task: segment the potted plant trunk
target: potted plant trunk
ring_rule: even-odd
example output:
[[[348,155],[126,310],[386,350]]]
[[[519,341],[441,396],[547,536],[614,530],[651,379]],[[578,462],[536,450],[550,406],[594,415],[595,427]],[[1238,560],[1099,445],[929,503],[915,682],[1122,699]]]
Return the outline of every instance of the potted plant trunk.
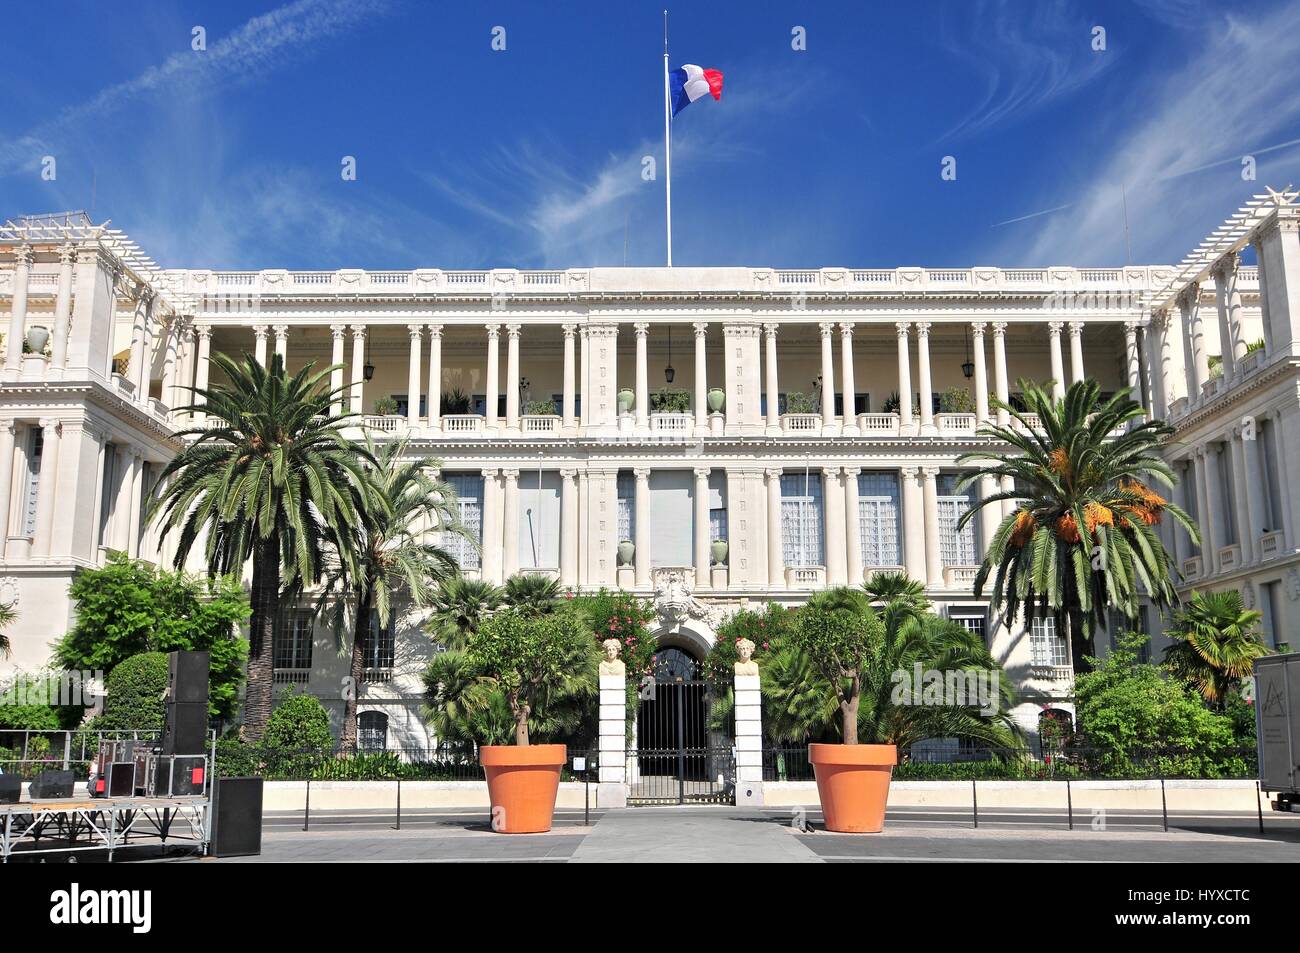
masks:
[[[898,758],[895,744],[858,744],[858,721],[864,666],[870,663],[871,646],[882,639],[883,626],[873,613],[809,606],[802,610],[791,634],[823,678],[833,687],[840,718],[842,744],[809,744],[809,760],[813,767],[826,830],[844,833],[875,833],[882,832],[893,766]]]
[[[528,721],[538,699],[564,676],[565,648],[565,619],[554,616],[526,616],[514,608],[498,612],[482,624],[467,646],[467,652],[478,670],[494,680],[507,701],[514,721],[514,744],[479,746],[479,756],[488,787],[492,830],[503,833],[539,833],[551,830],[561,771],[567,757],[564,744],[530,744]]]

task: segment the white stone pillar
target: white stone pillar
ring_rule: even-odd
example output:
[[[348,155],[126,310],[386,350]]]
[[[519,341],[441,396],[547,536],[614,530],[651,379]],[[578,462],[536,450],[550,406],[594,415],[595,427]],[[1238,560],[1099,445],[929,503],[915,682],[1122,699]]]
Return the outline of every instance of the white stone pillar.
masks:
[[[1085,375],[1082,344],[1081,338],[1084,326],[1082,322],[1073,321],[1068,323],[1068,328],[1071,362],[1071,384],[1076,383],[1084,379]]]
[[[841,467],[824,467],[822,471],[823,477],[823,487],[825,558],[828,585],[834,586],[848,584],[846,554],[847,546],[844,505],[845,499]]]
[[[571,429],[577,426],[576,407],[575,337],[577,330],[577,324],[566,324],[562,326],[563,336],[563,386],[562,409],[562,426],[566,429]]]
[[[778,324],[773,322],[764,324],[766,340],[766,365],[765,372],[766,394],[766,424],[770,432],[778,433],[780,429],[779,389],[777,343]]]
[[[912,391],[909,346],[910,322],[896,322],[897,343],[899,415],[900,419],[900,430],[903,435],[911,435],[913,422]]]
[[[335,396],[331,406],[331,414],[336,416],[342,414],[344,410],[344,379],[345,343],[344,338],[347,327],[345,324],[330,324],[332,342],[330,387]]]
[[[66,242],[60,249],[59,260],[60,264],[56,294],[54,327],[52,332],[51,357],[49,372],[52,380],[62,379],[66,366],[72,306],[73,268],[76,258],[76,247]]]
[[[561,482],[561,549],[560,582],[562,586],[570,588],[578,586],[578,559],[580,526],[578,510],[577,469],[564,467],[560,470]]]
[[[649,422],[648,350],[648,322],[638,322],[634,324],[636,361],[635,378],[635,418],[637,426],[641,428],[648,428]]]
[[[710,469],[706,467],[694,469],[694,563],[697,588],[708,588],[711,584],[711,550],[710,527],[709,486]]]
[[[135,390],[137,401],[142,400],[143,389],[148,387],[148,365],[150,357],[146,349],[146,327],[150,320],[150,313],[152,305],[152,295],[143,288],[135,306],[130,353],[127,372]]]
[[[860,503],[858,481],[860,466],[848,466],[844,472],[846,553],[847,561],[847,581],[850,586],[857,586],[865,582],[861,539]]]
[[[365,346],[367,329],[365,325],[351,325],[353,339],[351,385],[351,412],[355,414],[364,413],[364,384],[365,362]]]
[[[441,402],[442,386],[441,355],[443,326],[439,324],[429,324],[428,392],[427,413],[429,431],[436,432],[441,429]]]
[[[1219,549],[1226,544],[1226,534],[1223,522],[1224,504],[1222,488],[1224,484],[1221,469],[1224,462],[1221,458],[1221,452],[1216,450],[1213,444],[1205,446],[1205,505],[1202,520],[1210,529],[1209,535],[1212,541],[1209,564],[1214,572],[1222,571],[1219,559]]]
[[[707,382],[707,356],[706,343],[708,324],[704,322],[693,323],[694,337],[694,399],[695,425],[697,434],[707,433],[709,417],[707,398],[708,389]]]
[[[483,481],[483,508],[481,518],[481,577],[487,581],[498,584],[502,582],[502,542],[500,486],[497,467],[481,470]]]
[[[264,367],[268,366],[267,355],[269,326],[260,324],[251,326],[255,337],[255,358],[258,363]]]
[[[503,557],[503,578],[507,579],[519,573],[519,490],[518,483],[519,469],[505,468],[501,471],[504,481],[503,532],[502,551]]]
[[[113,549],[125,553],[129,553],[130,522],[131,516],[131,494],[134,483],[134,468],[136,464],[136,455],[133,447],[125,444],[114,445],[114,475],[116,480],[111,515],[111,535]]]
[[[421,389],[423,364],[422,347],[423,324],[409,324],[408,328],[409,340],[406,426],[410,429],[420,427],[422,420],[419,404]]]
[[[581,390],[581,405],[578,413],[579,425],[585,429],[595,418],[592,416],[590,402],[591,383],[590,374],[590,346],[588,338],[588,330],[585,326],[579,328],[580,355],[579,368],[579,378]]]
[[[638,468],[634,470],[635,480],[635,525],[634,534],[635,586],[644,587],[650,585],[651,569],[650,553],[651,543],[649,501],[650,490],[649,485],[650,468]]]
[[[21,374],[29,288],[30,267],[34,257],[34,251],[29,245],[23,244],[16,249],[16,263],[11,292],[9,329],[6,338],[5,380],[17,381]]]
[[[1207,503],[1206,489],[1207,469],[1205,458],[1205,448],[1196,446],[1190,455],[1191,469],[1195,483],[1194,491],[1196,496],[1195,521],[1200,531],[1200,541],[1199,546],[1201,557],[1203,575],[1210,575],[1214,573],[1215,561],[1213,556],[1214,544],[1210,522],[1206,515]]]
[[[1227,278],[1225,272],[1226,259],[1221,259],[1211,268],[1215,287],[1215,305],[1220,345],[1220,354],[1223,382],[1225,386],[1231,385],[1236,376],[1235,357],[1233,351],[1229,317]]]
[[[933,397],[929,345],[929,331],[931,326],[929,322],[916,322],[918,349],[918,370],[920,394],[919,399],[920,425],[922,434],[933,434],[935,430],[933,414]]]
[[[55,512],[59,508],[54,493],[57,470],[59,447],[59,422],[53,419],[46,418],[39,421],[42,432],[42,452],[37,484],[37,512],[34,544],[33,549],[36,556],[50,556]]]
[[[1008,323],[995,321],[991,324],[994,346],[994,360],[995,394],[998,400],[1004,405],[1009,402],[1009,388],[1005,341],[1005,334]],[[1009,412],[1004,406],[996,411],[996,421],[999,426],[1006,426],[1010,420]]]
[[[978,321],[971,324],[974,371],[974,380],[977,426],[986,424],[990,422],[988,398],[989,394],[987,364],[984,343],[986,322]]]
[[[208,399],[200,392],[208,389],[210,373],[210,359],[212,328],[209,324],[197,324],[195,330],[198,340],[194,403],[198,405],[206,405]],[[200,410],[195,413],[195,423],[202,424],[206,419],[206,411]]]
[[[1270,282],[1266,272],[1266,258],[1262,238],[1257,232],[1251,243],[1257,262],[1257,268],[1259,296],[1259,304],[1261,315],[1262,333],[1265,344],[1264,352],[1267,357],[1271,357],[1275,352],[1271,321],[1271,314],[1268,290]]]
[[[1135,322],[1125,322],[1125,344],[1126,378],[1132,399],[1144,404],[1140,378],[1140,360],[1137,335],[1140,325]]]
[[[484,425],[486,430],[494,431],[498,428],[499,382],[499,324],[490,324],[486,326],[487,338],[487,366],[486,373],[485,418]]]
[[[280,358],[281,364],[287,373],[288,369],[287,358],[287,337],[289,329],[288,325],[274,325],[272,329],[275,339],[275,355]]]
[[[143,336],[142,359],[140,366],[141,379],[137,382],[136,398],[139,403],[147,406],[150,399],[150,393],[152,373],[153,343],[153,331],[155,322],[157,299],[152,297],[146,312],[143,327]]]
[[[9,533],[9,519],[12,506],[13,480],[16,452],[16,424],[13,418],[0,419],[0,558],[3,558]]]
[[[140,557],[140,542],[142,526],[142,509],[145,460],[142,453],[133,449],[132,454],[130,503],[129,510],[127,555],[133,559]]]
[[[1186,374],[1184,367],[1184,353],[1182,345],[1181,334],[1173,309],[1167,308],[1157,311],[1155,317],[1159,339],[1157,360],[1162,393],[1167,414],[1177,398],[1185,395]]]
[[[599,719],[598,752],[599,756],[597,806],[602,809],[624,807],[627,802],[628,790],[626,780],[627,696],[626,675],[600,674],[599,679]]]
[[[940,542],[936,479],[940,469],[936,467],[922,467],[923,483],[924,527],[926,573],[927,585],[931,587],[943,587],[943,566]]]
[[[182,316],[173,314],[169,317],[164,345],[164,362],[161,397],[169,410],[177,406],[176,393],[179,378],[178,357],[177,352],[182,325]]]
[[[1063,363],[1061,340],[1062,322],[1056,321],[1048,322],[1051,376],[1052,374],[1052,394],[1054,399],[1058,400],[1063,399],[1065,392],[1065,375]]]
[[[1278,471],[1275,475],[1281,485],[1286,485],[1290,474],[1283,462],[1288,459],[1284,433],[1284,423],[1281,410],[1276,408],[1271,415],[1272,426],[1271,431],[1274,436],[1276,464]],[[1284,550],[1289,553],[1297,548],[1297,540],[1292,509],[1297,495],[1284,493],[1281,500],[1281,515],[1284,538]],[[1273,518],[1277,520],[1277,513]]]
[[[979,517],[980,525],[981,559],[994,537],[1001,522],[1003,508],[997,504],[992,504],[981,508]],[[998,481],[992,476],[982,476],[979,481],[979,492],[982,499],[986,499],[996,494],[999,489]]]
[[[1264,520],[1256,520],[1255,499],[1267,492],[1268,487],[1250,483],[1249,476],[1245,432],[1241,426],[1234,426],[1231,431],[1228,444],[1231,448],[1234,482],[1237,489],[1235,501],[1241,564],[1257,563]],[[1258,511],[1262,517],[1262,508]]]
[[[856,391],[854,369],[854,353],[853,340],[854,326],[852,322],[844,322],[840,324],[841,338],[842,413],[843,433],[850,435],[857,435],[858,431],[856,411]]]
[[[1191,389],[1190,397],[1197,402],[1203,398],[1203,386],[1209,380],[1208,355],[1204,334],[1202,310],[1199,301],[1199,283],[1191,283],[1179,298],[1179,303],[1182,313],[1188,347]]]
[[[906,572],[915,580],[924,584],[927,579],[925,519],[925,510],[922,490],[918,482],[920,467],[908,466],[900,469],[901,483],[901,498],[903,513],[903,555]]]
[[[763,805],[762,718],[761,675],[736,673],[734,677],[734,725],[736,760],[736,806],[758,807]]]
[[[819,325],[821,338],[821,407],[823,431],[832,431],[835,422],[834,403],[835,385],[832,336],[834,327],[833,322],[823,322]]]
[[[767,546],[768,584],[774,588],[785,588],[785,569],[783,555],[782,520],[781,469],[777,468],[765,469],[767,505]]]
[[[507,430],[518,431],[520,427],[520,344],[521,324],[510,324],[506,326],[507,338],[506,424]]]
[[[1230,346],[1234,361],[1234,378],[1241,379],[1241,363],[1248,352],[1246,341],[1242,326],[1243,309],[1240,288],[1240,257],[1235,252],[1223,261],[1222,272],[1226,287],[1226,299]],[[1229,345],[1225,344],[1224,349],[1228,351]]]

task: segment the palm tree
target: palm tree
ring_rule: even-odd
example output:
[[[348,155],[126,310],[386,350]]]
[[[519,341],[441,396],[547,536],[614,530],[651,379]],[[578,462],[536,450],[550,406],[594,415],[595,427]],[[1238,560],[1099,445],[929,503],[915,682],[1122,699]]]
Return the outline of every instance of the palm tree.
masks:
[[[377,450],[369,435],[365,447],[377,464],[365,467],[364,507],[362,520],[343,529],[351,538],[341,545],[336,541],[317,607],[330,606],[334,633],[341,641],[349,630],[353,633],[350,662],[351,691],[345,693],[343,726],[340,737],[340,751],[354,752],[357,744],[356,695],[363,678],[366,646],[375,633],[375,622],[381,630],[390,624],[394,597],[404,593],[415,606],[427,603],[432,587],[454,577],[458,570],[453,556],[425,534],[447,532],[462,533],[452,489],[432,475],[436,466],[431,460],[401,461],[407,450],[406,440],[392,442]]]
[[[0,603],[0,657],[8,658],[12,652],[9,638],[5,635],[3,630],[13,623],[17,617],[17,613],[11,604]]]
[[[980,451],[962,455],[957,463],[979,465],[960,482],[963,489],[985,476],[1012,482],[1011,488],[979,500],[961,517],[960,529],[984,507],[1014,500],[1017,508],[999,523],[973,585],[977,597],[993,575],[992,605],[1012,621],[1023,611],[1027,627],[1038,616],[1053,618],[1058,632],[1068,633],[1076,672],[1085,670],[1084,660],[1095,624],[1104,625],[1107,608],[1118,608],[1130,621],[1137,618],[1140,597],[1144,595],[1160,608],[1176,603],[1176,570],[1155,529],[1167,515],[1187,530],[1193,541],[1199,541],[1198,531],[1186,513],[1148,487],[1152,479],[1171,487],[1176,478],[1159,453],[1174,429],[1160,420],[1143,420],[1145,412],[1124,390],[1103,402],[1097,382],[1089,379],[1074,383],[1061,401],[1033,382],[1020,381],[1028,412],[1038,414],[1038,430],[1030,427],[1021,411],[994,400],[1022,426],[985,425],[978,432],[1010,447],[1013,453]]]
[[[486,581],[458,576],[442,581],[432,599],[432,612],[426,627],[437,647],[447,650],[462,650],[470,637],[477,632],[479,623],[502,604],[502,592],[500,588]]]
[[[513,576],[506,580],[503,598],[503,602],[527,615],[545,615],[553,612],[559,604],[560,594],[559,582],[552,578],[535,574],[522,574]]]
[[[1254,659],[1270,654],[1258,627],[1263,617],[1260,611],[1245,609],[1239,592],[1234,590],[1204,593],[1194,592],[1186,607],[1175,614],[1172,626],[1165,634],[1175,641],[1165,649],[1165,663],[1174,675],[1192,684],[1211,705],[1222,707],[1229,691],[1252,672]]]
[[[351,415],[330,416],[331,406],[341,392],[329,389],[330,367],[316,373],[311,364],[289,377],[278,354],[266,368],[248,354],[241,363],[219,353],[211,358],[227,382],[194,391],[205,403],[177,409],[206,411],[220,426],[182,430],[178,436],[195,438],[175,456],[159,476],[160,494],[150,502],[149,516],[162,522],[162,537],[174,530],[179,533],[174,564],[179,570],[196,544],[201,545],[210,575],[224,575],[240,571],[247,560],[252,560],[250,645],[243,731],[250,740],[260,739],[273,705],[273,638],[282,603],[282,567],[289,567],[291,577],[315,583],[322,569],[322,540],[351,538],[346,528],[361,523],[366,463],[375,464],[368,450],[343,435]]]

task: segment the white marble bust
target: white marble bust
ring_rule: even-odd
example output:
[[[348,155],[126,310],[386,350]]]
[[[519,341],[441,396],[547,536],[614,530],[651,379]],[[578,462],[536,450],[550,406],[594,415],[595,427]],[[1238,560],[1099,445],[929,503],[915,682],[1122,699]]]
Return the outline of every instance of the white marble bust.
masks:
[[[599,675],[605,675],[626,676],[625,664],[619,657],[622,646],[620,640],[610,637],[602,643],[604,658],[599,665]]]
[[[736,643],[739,659],[734,665],[734,675],[759,675],[758,665],[752,658],[755,647],[755,643],[747,638],[741,638]]]

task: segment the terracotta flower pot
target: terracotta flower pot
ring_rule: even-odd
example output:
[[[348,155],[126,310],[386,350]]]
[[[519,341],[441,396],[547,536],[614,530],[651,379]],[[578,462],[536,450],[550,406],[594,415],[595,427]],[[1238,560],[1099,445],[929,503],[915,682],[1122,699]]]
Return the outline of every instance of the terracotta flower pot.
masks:
[[[524,746],[481,746],[479,750],[480,763],[484,769],[489,791],[493,830],[504,833],[539,833],[551,830],[561,770],[566,760],[566,747],[560,743]]]
[[[879,833],[883,828],[892,770],[897,761],[897,748],[893,745],[814,744],[809,744],[809,759],[814,769],[826,829],[833,832],[856,833]]]

